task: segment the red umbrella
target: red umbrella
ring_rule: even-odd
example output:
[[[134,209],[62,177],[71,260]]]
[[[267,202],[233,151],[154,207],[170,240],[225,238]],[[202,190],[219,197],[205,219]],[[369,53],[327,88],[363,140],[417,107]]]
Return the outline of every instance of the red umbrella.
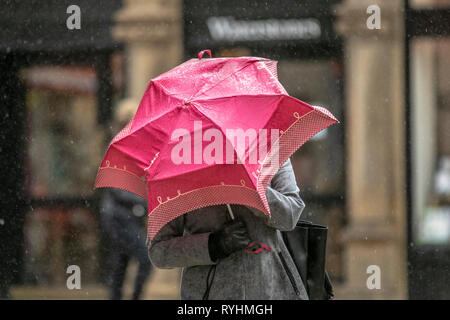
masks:
[[[265,194],[266,187],[280,166],[307,140],[326,127],[337,122],[336,118],[324,108],[313,106],[289,96],[277,78],[276,61],[257,57],[220,58],[202,59],[203,52],[211,53],[207,50],[199,53],[199,58],[190,60],[150,81],[134,117],[128,124],[111,142],[98,171],[95,187],[114,187],[130,191],[148,200],[149,214],[148,220],[149,236],[150,241],[165,224],[178,216],[201,207],[230,203],[251,206],[270,216],[270,210]]]

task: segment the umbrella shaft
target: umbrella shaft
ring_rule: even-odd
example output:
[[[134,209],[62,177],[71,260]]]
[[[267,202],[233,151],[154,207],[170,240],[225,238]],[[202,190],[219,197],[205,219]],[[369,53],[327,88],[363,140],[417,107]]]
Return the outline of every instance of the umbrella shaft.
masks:
[[[228,209],[228,211],[233,221],[235,219],[234,216],[233,212],[229,204],[226,204]]]

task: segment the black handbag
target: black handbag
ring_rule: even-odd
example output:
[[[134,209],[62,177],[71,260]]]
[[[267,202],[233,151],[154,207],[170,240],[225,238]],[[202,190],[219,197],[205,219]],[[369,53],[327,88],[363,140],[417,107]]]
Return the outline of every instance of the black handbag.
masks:
[[[325,268],[326,245],[328,228],[324,226],[318,225],[308,221],[300,220],[292,231],[282,232],[284,242],[298,270],[308,294],[310,300],[333,300],[334,294],[331,282]]]

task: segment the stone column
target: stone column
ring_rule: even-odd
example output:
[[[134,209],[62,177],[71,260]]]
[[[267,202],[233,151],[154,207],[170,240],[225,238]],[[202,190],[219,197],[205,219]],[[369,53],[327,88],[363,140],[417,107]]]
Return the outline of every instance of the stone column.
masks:
[[[183,11],[182,6],[182,0],[125,0],[123,8],[117,12],[115,18],[116,24],[113,30],[113,37],[125,45],[125,59],[127,67],[127,98],[118,104],[133,104],[137,108],[150,79],[174,67],[182,62],[183,53],[182,22]],[[144,294],[143,299],[177,299],[179,295],[179,270],[154,270],[154,274],[150,276],[151,281],[148,285]],[[133,279],[128,279],[131,287]]]
[[[348,225],[342,240],[345,244],[344,268],[345,280],[343,287],[337,288],[337,298],[362,299],[407,299],[407,240],[405,190],[405,144],[404,87],[405,67],[404,63],[403,0],[344,0],[337,8],[337,17],[336,30],[343,37],[345,45],[344,63],[345,67],[345,79],[346,113],[345,118],[347,158],[347,207]],[[381,10],[381,29],[368,29],[366,22],[371,14],[366,11],[369,6],[376,4]],[[381,289],[368,289],[366,282],[369,276],[367,268],[372,265],[379,266],[381,273]]]
[[[122,9],[118,11],[115,18],[117,24],[113,29],[113,36],[119,41],[125,44],[127,68],[127,85],[129,98],[140,100],[150,79],[172,68],[181,62],[183,53],[182,22],[182,0],[126,0]]]

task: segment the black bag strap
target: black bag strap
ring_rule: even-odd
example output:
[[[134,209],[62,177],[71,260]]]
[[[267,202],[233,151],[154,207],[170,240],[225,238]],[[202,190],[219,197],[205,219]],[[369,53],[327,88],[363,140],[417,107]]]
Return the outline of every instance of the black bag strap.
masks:
[[[326,270],[325,273],[325,284],[324,282],[325,292],[326,296],[325,297],[326,300],[333,300],[334,298],[334,292],[331,281],[327,272]]]

